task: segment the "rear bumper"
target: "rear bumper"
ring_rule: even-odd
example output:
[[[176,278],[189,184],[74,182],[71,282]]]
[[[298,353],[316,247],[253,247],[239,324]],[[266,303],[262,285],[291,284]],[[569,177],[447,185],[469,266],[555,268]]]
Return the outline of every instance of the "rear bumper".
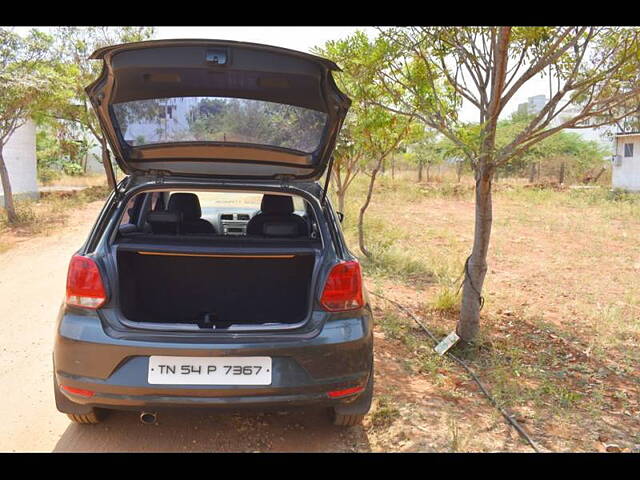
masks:
[[[334,405],[354,402],[361,393],[331,399],[326,392],[366,385],[372,364],[372,342],[371,319],[368,310],[360,316],[334,320],[325,323],[321,331],[313,338],[247,343],[240,341],[224,343],[177,343],[118,339],[106,334],[96,314],[75,314],[61,309],[54,349],[54,366],[57,386],[62,385],[95,392],[90,398],[60,389],[61,393],[74,404],[119,409],[133,409],[175,407],[279,407],[317,404]],[[147,383],[149,359],[150,355],[190,356],[271,356],[273,364],[272,384],[264,386],[154,385]]]

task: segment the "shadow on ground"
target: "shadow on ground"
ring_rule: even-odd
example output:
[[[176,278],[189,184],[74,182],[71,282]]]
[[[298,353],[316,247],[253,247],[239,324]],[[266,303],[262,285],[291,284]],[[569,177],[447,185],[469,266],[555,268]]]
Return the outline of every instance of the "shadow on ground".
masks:
[[[70,424],[57,443],[54,452],[254,452],[325,452],[370,451],[367,433],[361,426],[348,428],[332,426],[325,409],[300,409],[286,412],[227,412],[200,410],[188,410],[159,412],[156,425],[144,425],[139,420],[139,412],[127,411],[111,411],[100,425],[84,425]]]

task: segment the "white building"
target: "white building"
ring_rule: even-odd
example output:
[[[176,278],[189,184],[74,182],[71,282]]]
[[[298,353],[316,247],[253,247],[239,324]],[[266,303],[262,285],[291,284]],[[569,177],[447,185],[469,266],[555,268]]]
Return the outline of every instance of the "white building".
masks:
[[[612,187],[633,191],[640,191],[640,132],[632,132],[630,133],[616,133],[614,139],[614,152],[612,166]]]
[[[147,143],[150,141],[155,142],[172,138],[172,137],[188,130],[187,120],[192,108],[198,104],[199,99],[195,97],[185,97],[183,98],[172,98],[164,99],[158,109],[158,115],[154,118],[140,119],[136,119],[135,122],[129,125],[123,135],[126,141],[133,145],[137,145]]]
[[[517,109],[518,113],[522,113],[532,115],[536,114],[540,112],[547,102],[547,98],[546,95],[534,95],[536,96],[529,97],[526,103],[519,104]]]
[[[38,198],[36,147],[36,130],[35,123],[31,119],[15,131],[8,140],[3,149],[3,157],[8,171],[13,194],[19,197],[23,197]],[[0,200],[4,202],[4,192],[0,183]]]

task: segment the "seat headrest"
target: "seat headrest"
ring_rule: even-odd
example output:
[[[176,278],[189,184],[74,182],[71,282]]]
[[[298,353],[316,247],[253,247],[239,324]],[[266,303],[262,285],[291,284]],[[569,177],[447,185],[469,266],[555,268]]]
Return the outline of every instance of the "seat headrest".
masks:
[[[147,213],[147,221],[151,226],[152,232],[161,234],[166,233],[173,234],[177,234],[179,226],[182,220],[182,212],[156,211]]]
[[[202,214],[199,200],[197,195],[192,193],[173,193],[170,197],[167,210],[173,212],[181,212],[184,220],[189,221],[201,218],[201,214]]]
[[[290,221],[271,221],[269,222],[265,222],[262,228],[262,235],[269,237],[295,237],[301,235],[300,231],[300,227],[297,223]]]
[[[294,209],[293,200],[291,196],[279,195],[271,195],[265,194],[262,199],[261,206],[261,212],[267,214],[288,214],[293,213]]]

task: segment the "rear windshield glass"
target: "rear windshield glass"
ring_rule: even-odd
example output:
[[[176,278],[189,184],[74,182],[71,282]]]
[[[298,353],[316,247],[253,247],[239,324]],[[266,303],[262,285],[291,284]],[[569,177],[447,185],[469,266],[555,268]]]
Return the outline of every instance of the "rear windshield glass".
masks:
[[[256,144],[291,149],[308,153],[314,152],[319,145],[326,122],[326,113],[295,106],[256,100],[219,97],[176,97],[172,98],[141,100],[114,104],[113,109],[120,132],[127,143],[131,146],[149,145],[163,143],[190,142],[222,142]]]

